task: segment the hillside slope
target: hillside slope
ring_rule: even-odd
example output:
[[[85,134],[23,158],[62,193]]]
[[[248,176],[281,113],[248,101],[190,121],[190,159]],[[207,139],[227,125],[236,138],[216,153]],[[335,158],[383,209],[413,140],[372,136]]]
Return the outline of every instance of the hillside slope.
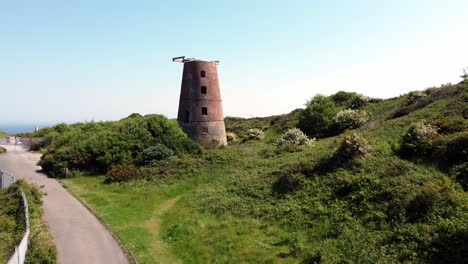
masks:
[[[467,152],[468,84],[462,83],[413,93],[389,100],[369,100],[356,104],[356,96],[344,93],[327,98],[319,98],[322,102],[333,100],[337,111],[350,107],[368,113],[368,120],[358,128],[343,133],[337,130],[321,131],[320,138],[309,147],[276,147],[275,143],[287,129],[300,125],[307,110],[297,110],[288,115],[254,119],[226,118],[227,132],[234,132],[241,138],[223,149],[206,151],[201,155],[182,156],[178,158],[158,161],[144,167],[144,179],[117,184],[107,184],[104,176],[91,177],[83,176],[62,180],[67,187],[79,195],[107,221],[132,248],[141,263],[153,263],[170,259],[188,263],[389,263],[401,262],[422,263],[463,263],[468,253],[465,246],[468,238]],[[249,130],[259,128],[265,131],[265,138],[256,141]],[[350,150],[366,152],[358,160],[342,154]]]

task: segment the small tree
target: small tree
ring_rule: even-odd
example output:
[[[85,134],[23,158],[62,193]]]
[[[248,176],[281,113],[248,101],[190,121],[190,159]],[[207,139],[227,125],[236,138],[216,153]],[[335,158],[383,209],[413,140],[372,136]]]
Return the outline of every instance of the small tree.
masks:
[[[299,120],[298,127],[303,131],[310,136],[317,137],[323,137],[327,136],[331,134],[331,129],[334,123],[334,118],[337,112],[335,104],[331,98],[321,95],[317,95],[306,103],[306,109],[302,113]]]

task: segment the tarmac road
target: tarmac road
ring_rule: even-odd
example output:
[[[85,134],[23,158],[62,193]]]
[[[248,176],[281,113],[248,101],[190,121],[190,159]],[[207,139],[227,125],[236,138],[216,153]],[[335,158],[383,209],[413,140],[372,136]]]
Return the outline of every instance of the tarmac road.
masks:
[[[41,167],[37,165],[41,155],[36,153],[27,152],[21,145],[2,145],[7,149],[7,153],[0,155],[0,168],[14,173],[18,179],[24,179],[28,182],[40,186],[45,186],[41,189],[48,194],[44,196],[44,213],[43,218],[51,233],[57,248],[58,256],[58,263],[69,264],[113,264],[128,263],[127,259],[117,243],[111,235],[95,217],[59,184],[57,180],[48,177],[40,172]]]

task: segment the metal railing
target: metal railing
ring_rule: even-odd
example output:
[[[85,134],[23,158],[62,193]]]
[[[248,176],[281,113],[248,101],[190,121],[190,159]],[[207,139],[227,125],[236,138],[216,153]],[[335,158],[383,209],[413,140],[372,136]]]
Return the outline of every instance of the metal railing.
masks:
[[[21,190],[22,199],[25,210],[25,221],[26,229],[25,233],[20,242],[16,247],[15,245],[15,251],[7,263],[10,264],[23,264],[25,260],[26,253],[28,249],[29,241],[30,228],[29,217],[29,212],[27,199],[25,193]],[[2,170],[0,170],[0,188],[3,189],[10,187],[14,183],[16,182],[16,178],[13,173]]]

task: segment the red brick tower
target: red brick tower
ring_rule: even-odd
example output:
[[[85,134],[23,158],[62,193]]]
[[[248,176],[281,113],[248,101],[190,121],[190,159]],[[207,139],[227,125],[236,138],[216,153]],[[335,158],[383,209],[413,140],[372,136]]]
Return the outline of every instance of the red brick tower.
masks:
[[[218,61],[204,61],[192,58],[178,57],[173,59],[173,61],[184,63],[181,90],[178,113],[178,122],[183,131],[191,138],[198,141],[206,148],[212,148],[227,145],[224,118],[217,69]]]

